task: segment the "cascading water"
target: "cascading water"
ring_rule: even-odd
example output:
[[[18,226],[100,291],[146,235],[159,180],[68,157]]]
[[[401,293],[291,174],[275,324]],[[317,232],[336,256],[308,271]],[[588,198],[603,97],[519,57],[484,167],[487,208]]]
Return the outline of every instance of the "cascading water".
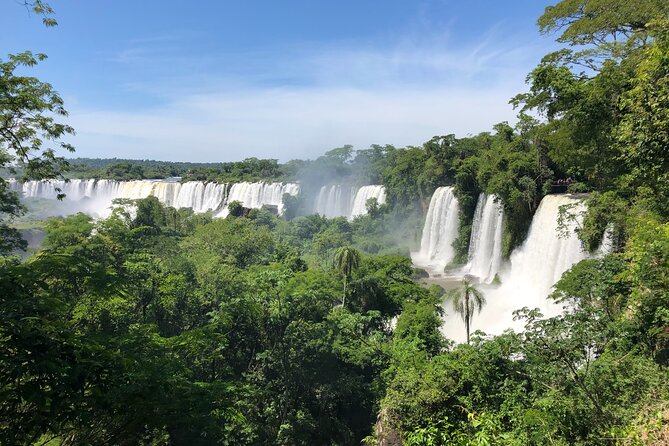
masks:
[[[341,185],[329,185],[321,187],[318,196],[315,201],[314,208],[314,213],[322,215],[328,218],[341,217],[350,217],[353,201],[355,196],[353,187]]]
[[[125,181],[103,180],[82,180],[74,179],[67,182],[61,180],[39,181],[29,181],[23,184],[20,189],[24,197],[33,198],[55,199],[58,193],[56,189],[67,195],[64,201],[68,213],[83,211],[95,216],[104,216],[109,214],[112,200],[117,198],[138,199],[155,196],[165,205],[180,208],[192,208],[194,212],[218,211],[230,201],[239,200],[247,207],[258,208],[266,204],[277,206],[281,213],[283,209],[282,200],[284,192],[295,196],[299,191],[299,185],[292,183],[241,183],[232,185],[229,198],[226,192],[229,188],[226,184],[191,182],[180,183],[175,181],[157,180]]]
[[[431,199],[422,234],[420,250],[412,254],[412,261],[416,265],[437,273],[443,273],[444,269],[453,259],[455,255],[455,251],[452,245],[457,236],[459,220],[459,205],[451,187],[441,187],[436,189]]]
[[[581,213],[585,207],[583,201],[568,195],[549,195],[544,197],[532,221],[527,238],[524,243],[511,254],[509,265],[501,274],[501,285],[497,287],[482,285],[478,287],[485,295],[487,302],[480,314],[475,315],[472,326],[472,331],[479,329],[489,334],[498,334],[509,328],[523,330],[523,321],[513,321],[513,311],[524,307],[537,308],[548,318],[559,314],[562,308],[546,297],[550,295],[553,286],[560,278],[563,273],[576,263],[588,257],[575,231],[576,225],[580,223]],[[442,328],[447,337],[457,340],[464,340],[464,326],[458,315],[453,314],[452,308],[447,302],[445,308],[448,315]],[[557,228],[561,206],[570,206],[569,212],[576,216],[575,221],[566,221],[564,228]]]
[[[386,199],[385,188],[380,185],[371,185],[363,186],[357,189],[351,186],[336,184],[330,185],[322,186],[314,203],[313,212],[329,218],[340,217],[346,217],[350,220],[356,217],[367,213],[366,203],[371,198],[375,198],[379,205],[384,204]]]
[[[250,208],[260,208],[264,205],[276,206],[279,214],[283,213],[283,194],[297,195],[299,192],[299,185],[295,183],[252,183],[245,182],[233,184],[228,195],[226,205],[234,201],[239,201],[243,207]],[[228,215],[227,205],[217,216],[224,217]]]
[[[182,183],[175,200],[170,204],[176,208],[192,208],[194,212],[199,213],[210,211],[217,211],[225,201],[227,188],[226,184],[196,182],[186,182]]]
[[[475,212],[472,228],[468,256],[468,264],[463,268],[464,275],[473,276],[478,282],[491,283],[500,269],[502,262],[503,209],[495,200],[495,195],[480,194]]]
[[[369,185],[361,187],[356,193],[351,208],[350,218],[352,219],[356,217],[367,213],[366,205],[368,200],[375,197],[379,205],[384,204],[386,199],[385,188],[380,185]]]

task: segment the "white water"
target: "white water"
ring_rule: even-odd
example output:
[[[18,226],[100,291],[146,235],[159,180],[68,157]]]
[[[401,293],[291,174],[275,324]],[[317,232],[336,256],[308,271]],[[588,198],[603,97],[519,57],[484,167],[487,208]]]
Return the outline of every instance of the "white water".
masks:
[[[381,205],[385,203],[386,196],[384,187],[380,185],[367,185],[369,186],[364,186],[358,189],[353,200],[350,216],[351,219],[361,215],[365,215],[367,212],[366,205],[368,200],[372,198],[376,199],[379,205]]]
[[[478,328],[489,334],[500,334],[506,329],[523,330],[523,321],[513,321],[512,312],[523,307],[538,308],[547,317],[558,315],[563,308],[548,298],[554,285],[565,271],[588,255],[582,248],[581,243],[574,230],[577,223],[573,221],[568,228],[568,236],[562,237],[558,232],[558,218],[560,206],[567,205],[576,205],[571,211],[579,214],[584,208],[583,202],[568,195],[549,195],[544,197],[534,217],[526,241],[511,254],[509,265],[500,273],[502,284],[497,287],[480,285],[479,289],[484,292],[487,302],[480,314],[473,317],[472,332]],[[464,325],[459,316],[455,315],[449,302],[445,302],[445,308],[447,315],[442,331],[450,338],[462,342],[465,338]]]
[[[322,186],[314,203],[313,212],[329,218],[340,217],[346,217],[351,220],[356,217],[367,213],[366,204],[370,198],[376,198],[379,205],[384,204],[386,199],[385,188],[380,185],[373,185],[363,186],[357,189],[351,186],[335,184]]]
[[[328,185],[321,188],[314,204],[314,213],[322,215],[328,218],[341,217],[349,217],[351,213],[354,198],[355,198],[354,188],[350,186],[338,185]]]
[[[473,276],[478,282],[491,283],[499,271],[502,264],[502,242],[503,220],[503,210],[500,204],[495,201],[495,195],[480,194],[478,200],[473,222],[468,255],[468,263],[463,269],[463,273],[468,276]]]
[[[284,192],[295,196],[299,191],[299,185],[292,183],[238,183],[229,187],[225,184],[197,182],[180,183],[175,181],[157,180],[127,181],[101,180],[84,180],[74,179],[67,182],[61,180],[41,181],[28,181],[18,188],[24,197],[50,199],[55,199],[58,193],[56,187],[67,196],[58,206],[60,213],[69,214],[81,211],[97,217],[109,215],[112,202],[116,198],[139,199],[154,195],[165,205],[180,208],[191,208],[198,213],[210,211],[224,214],[226,204],[234,200],[241,201],[244,207],[259,208],[265,205],[275,205],[281,213],[283,209],[282,200]]]
[[[253,183],[243,182],[233,184],[230,190],[226,204],[236,201],[240,201],[243,207],[258,209],[265,205],[276,206],[279,214],[283,214],[283,195],[287,193],[291,195],[297,195],[299,192],[299,185],[292,183]],[[227,205],[217,216],[224,217],[228,215]]]
[[[414,264],[435,273],[443,273],[444,269],[453,259],[455,255],[455,251],[452,245],[457,236],[459,221],[459,205],[457,199],[454,195],[452,187],[441,187],[436,189],[431,199],[422,234],[420,250],[411,254],[412,260]]]

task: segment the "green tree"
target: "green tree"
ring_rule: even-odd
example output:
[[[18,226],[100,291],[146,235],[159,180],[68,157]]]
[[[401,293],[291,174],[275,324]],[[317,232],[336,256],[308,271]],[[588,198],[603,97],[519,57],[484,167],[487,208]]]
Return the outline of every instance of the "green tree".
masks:
[[[0,60],[0,169],[19,165],[22,169],[22,180],[59,178],[68,165],[65,159],[57,155],[57,149],[73,151],[73,147],[61,139],[74,133],[73,128],[56,120],[67,115],[62,99],[50,84],[42,82],[34,77],[17,74],[24,67],[31,68],[47,57],[43,54],[32,55],[29,51],[14,55],[9,55],[7,60]],[[23,209],[15,192],[11,190],[8,182],[0,177],[0,254],[25,246],[16,230],[9,227],[6,220],[22,213]]]
[[[150,196],[144,199],[141,199],[136,202],[136,214],[133,220],[132,226],[135,228],[147,227],[159,232],[166,224],[165,208],[160,202],[158,198],[153,196]]]
[[[345,308],[346,302],[347,285],[353,274],[359,267],[361,258],[360,254],[356,249],[349,247],[341,247],[335,251],[333,259],[335,268],[343,277],[344,281],[342,305]]]
[[[448,293],[448,298],[452,301],[452,306],[455,312],[460,315],[465,325],[467,343],[470,343],[470,326],[475,312],[480,312],[486,303],[486,300],[482,292],[475,287],[468,279],[464,279],[461,285]]]
[[[666,152],[669,145],[669,22],[654,23],[651,28],[657,39],[644,50],[644,59],[639,65],[632,82],[633,87],[623,95],[622,108],[624,114],[616,133],[619,150],[629,173],[629,183],[636,191],[652,200],[651,207],[665,217],[669,217],[669,157]]]
[[[233,217],[240,217],[244,214],[244,209],[241,202],[236,200],[231,202],[228,205],[228,215],[232,216]]]
[[[647,24],[660,17],[666,17],[669,13],[669,2],[665,0],[637,0],[633,2],[622,0],[562,0],[556,4],[548,7],[538,21],[542,33],[561,32],[557,40],[574,47],[589,46],[569,58],[596,70],[598,66],[597,61],[625,56],[625,50],[630,50],[647,43],[649,38]]]

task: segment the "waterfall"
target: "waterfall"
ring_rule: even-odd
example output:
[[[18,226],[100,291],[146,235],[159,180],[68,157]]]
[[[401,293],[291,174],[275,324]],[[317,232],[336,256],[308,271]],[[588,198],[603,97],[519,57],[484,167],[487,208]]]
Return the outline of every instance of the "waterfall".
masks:
[[[568,236],[562,236],[558,232],[558,219],[561,206],[573,206],[572,212],[579,213],[584,210],[584,205],[581,200],[575,199],[567,195],[547,195],[541,202],[533,219],[526,241],[512,253],[510,260],[511,265],[508,276],[502,278],[503,285],[500,290],[514,293],[514,299],[518,299],[518,308],[523,306],[540,307],[548,311],[551,307],[543,305],[553,286],[560,278],[562,274],[574,264],[587,257],[587,253],[583,250],[580,240],[575,232],[577,222],[572,222],[567,225]]]
[[[283,194],[297,195],[299,192],[299,185],[295,183],[253,183],[243,182],[233,184],[227,198],[226,205],[234,201],[240,201],[243,207],[250,208],[260,208],[264,205],[276,206],[279,214],[283,213]],[[216,217],[224,217],[228,215],[227,205]]]
[[[583,249],[575,230],[585,206],[581,200],[569,195],[549,195],[544,197],[533,218],[527,238],[511,255],[508,267],[500,273],[502,284],[497,287],[486,285],[479,285],[487,300],[482,312],[473,318],[472,330],[480,329],[489,334],[498,334],[509,328],[523,330],[523,321],[513,321],[513,311],[525,307],[532,309],[537,308],[548,318],[561,313],[562,307],[548,298],[555,283],[559,280],[563,273],[576,263],[589,256]],[[446,311],[449,315],[443,330],[448,337],[460,340],[464,339],[464,329],[461,321],[453,312],[452,307],[446,303]],[[571,206],[570,212],[577,215],[576,221],[567,222],[565,233],[558,230],[558,219],[561,206]]]
[[[386,199],[385,188],[380,185],[367,185],[369,186],[364,186],[358,189],[353,200],[351,208],[350,219],[352,219],[356,217],[367,213],[366,205],[368,200],[371,198],[376,198],[379,205],[384,204]]]
[[[420,250],[412,254],[413,263],[437,273],[442,273],[444,269],[453,259],[455,255],[455,251],[452,245],[457,236],[459,223],[459,205],[451,187],[441,187],[436,189],[431,199],[422,234]]]
[[[21,190],[24,197],[35,197],[49,199],[55,199],[58,193],[63,193],[67,195],[67,199],[73,201],[77,201],[87,197],[93,197],[95,186],[95,180],[87,180],[73,179],[68,182],[60,180],[30,181],[23,183]]]
[[[355,196],[353,187],[341,185],[329,185],[321,187],[314,204],[314,213],[322,215],[328,218],[341,217],[349,217],[351,214],[352,207]]]
[[[480,282],[491,283],[498,272],[502,263],[502,241],[503,219],[503,210],[499,203],[495,202],[495,195],[480,194],[478,200],[473,222],[468,255],[468,263],[464,268],[464,274],[474,276]]]
[[[184,208],[188,207],[192,208],[194,212],[199,213],[210,211],[217,211],[225,201],[226,197],[227,185],[225,184],[196,182],[195,181],[182,183],[174,201],[170,204],[176,208]]]
[[[384,204],[386,199],[385,188],[381,185],[371,185],[363,186],[357,189],[353,187],[339,184],[334,184],[321,187],[318,195],[315,200],[313,208],[313,212],[324,216],[328,218],[341,217],[346,217],[350,220],[356,217],[367,213],[366,205],[369,198],[376,198],[379,205]]]
[[[29,181],[19,186],[12,186],[21,191],[23,196],[29,198],[55,199],[58,193],[55,189],[60,189],[66,196],[65,201],[56,206],[66,207],[65,213],[85,212],[95,216],[109,215],[112,200],[117,198],[132,199],[140,199],[152,196],[157,197],[163,204],[177,208],[192,208],[194,212],[220,211],[219,216],[227,215],[224,205],[233,200],[240,200],[245,207],[259,208],[265,205],[276,205],[280,213],[283,211],[282,199],[285,192],[296,196],[299,192],[299,186],[294,183],[243,183],[233,184],[228,198],[228,184],[208,183],[196,181],[180,183],[175,181],[157,180],[120,181],[104,179],[98,180],[93,179],[87,180],[74,179],[67,182],[61,180]]]

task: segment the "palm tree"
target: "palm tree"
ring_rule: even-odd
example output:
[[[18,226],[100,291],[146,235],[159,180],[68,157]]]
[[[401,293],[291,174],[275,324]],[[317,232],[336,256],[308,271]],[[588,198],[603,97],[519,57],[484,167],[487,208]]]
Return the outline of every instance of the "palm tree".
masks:
[[[358,269],[360,262],[360,254],[356,249],[348,247],[339,247],[334,254],[334,265],[337,270],[344,278],[344,285],[342,307],[344,307],[347,288],[348,283],[354,271]]]
[[[469,344],[470,340],[470,327],[475,311],[480,312],[486,303],[486,300],[481,291],[474,287],[470,281],[466,277],[463,281],[461,286],[448,292],[449,297],[452,301],[454,311],[459,314],[465,323],[467,344]]]

